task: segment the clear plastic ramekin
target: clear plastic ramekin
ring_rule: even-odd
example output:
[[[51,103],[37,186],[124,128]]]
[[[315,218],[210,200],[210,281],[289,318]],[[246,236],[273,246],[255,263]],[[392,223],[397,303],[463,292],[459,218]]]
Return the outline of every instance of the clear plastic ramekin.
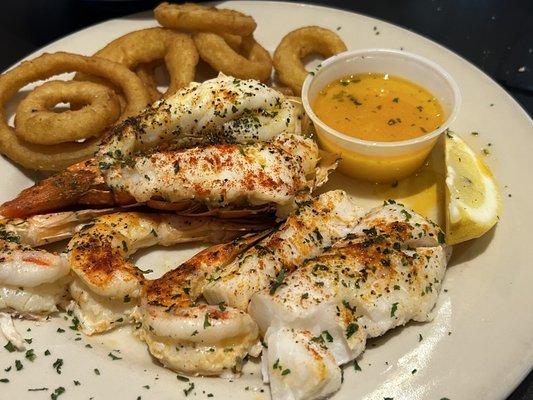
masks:
[[[432,61],[418,55],[394,49],[364,49],[341,53],[325,60],[317,70],[306,78],[302,88],[302,102],[307,114],[314,124],[321,147],[328,151],[340,154],[343,159],[339,167],[340,171],[354,178],[377,182],[392,182],[407,177],[420,168],[439,137],[455,119],[461,104],[461,96],[458,86],[448,72]],[[389,142],[367,141],[343,134],[322,122],[314,112],[311,106],[315,97],[322,89],[334,80],[353,74],[380,73],[398,76],[409,80],[423,87],[435,96],[443,106],[445,122],[435,130],[421,136],[407,140]]]

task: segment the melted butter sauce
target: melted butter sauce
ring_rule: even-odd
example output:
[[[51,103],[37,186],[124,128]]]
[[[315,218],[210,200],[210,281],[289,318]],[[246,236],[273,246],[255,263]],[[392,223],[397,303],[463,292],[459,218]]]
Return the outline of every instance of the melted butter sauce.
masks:
[[[396,141],[409,139],[421,136],[438,128],[444,121],[444,116],[442,108],[439,102],[430,92],[418,85],[408,80],[388,74],[368,73],[351,75],[334,81],[321,90],[312,103],[312,107],[318,117],[325,123],[340,132],[360,139],[372,141]]]
[[[384,200],[393,199],[404,204],[425,217],[444,227],[445,223],[445,166],[443,142],[442,137],[433,149],[423,166],[412,175],[397,182],[382,184],[360,181],[356,181],[343,174],[333,174],[330,180],[320,191],[324,191],[336,189],[340,187],[347,188],[347,192],[355,199],[359,205],[367,209],[377,206],[382,205]]]

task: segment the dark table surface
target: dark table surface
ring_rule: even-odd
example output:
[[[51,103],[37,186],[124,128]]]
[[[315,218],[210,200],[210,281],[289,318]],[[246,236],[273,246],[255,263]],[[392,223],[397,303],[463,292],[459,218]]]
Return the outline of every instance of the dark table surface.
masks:
[[[480,68],[504,87],[526,110],[529,114],[533,116],[533,0],[365,0],[349,1],[345,0],[325,1],[312,2],[350,10],[388,21],[430,38],[454,51]],[[152,8],[160,1],[123,1],[55,0],[2,0],[0,12],[0,70],[7,68],[21,58],[50,42],[89,25],[105,20]],[[533,400],[533,372],[526,379],[507,400]]]

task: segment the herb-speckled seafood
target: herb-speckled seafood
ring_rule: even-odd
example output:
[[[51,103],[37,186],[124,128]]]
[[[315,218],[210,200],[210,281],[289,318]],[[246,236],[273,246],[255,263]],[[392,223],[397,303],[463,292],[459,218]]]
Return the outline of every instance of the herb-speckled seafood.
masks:
[[[263,291],[254,295],[248,311],[261,328],[268,346],[263,352],[263,373],[271,386],[273,399],[317,399],[330,394],[339,389],[341,382],[340,369],[331,363],[332,358],[339,366],[354,359],[364,350],[367,338],[380,336],[389,330],[413,320],[423,322],[431,319],[431,312],[437,300],[447,263],[447,256],[443,233],[438,227],[401,205],[391,203],[367,213],[350,235],[319,256],[306,262],[283,280],[274,291]],[[321,346],[321,351],[317,353],[315,346]]]

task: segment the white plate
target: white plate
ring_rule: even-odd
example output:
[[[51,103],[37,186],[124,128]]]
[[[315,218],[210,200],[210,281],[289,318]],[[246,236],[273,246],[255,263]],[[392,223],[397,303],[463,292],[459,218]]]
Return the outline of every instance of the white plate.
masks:
[[[533,226],[531,171],[528,167],[533,153],[533,124],[526,114],[506,92],[478,69],[448,50],[413,33],[381,21],[344,11],[307,5],[248,1],[222,3],[252,15],[258,23],[257,40],[272,51],[286,32],[305,25],[321,25],[338,31],[350,49],[374,47],[402,48],[430,58],[448,70],[458,82],[463,96],[463,107],[452,129],[462,133],[477,148],[492,143],[489,161],[501,185],[504,196],[504,212],[498,227],[481,239],[459,246],[449,268],[433,322],[424,324],[411,324],[370,343],[367,350],[358,360],[363,372],[355,372],[351,366],[345,369],[345,382],[334,399],[442,399],[503,399],[523,378],[533,365],[533,269],[531,265]],[[56,316],[49,321],[38,322],[17,321],[17,327],[34,341],[27,347],[35,349],[36,361],[30,362],[20,353],[9,353],[0,347],[0,378],[8,378],[10,383],[0,383],[0,398],[49,398],[55,387],[64,386],[67,392],[60,398],[129,399],[174,399],[184,397],[183,390],[189,385],[176,379],[176,375],[152,362],[143,344],[129,337],[127,329],[88,339],[69,329],[69,323]],[[113,39],[129,31],[157,25],[148,12],[99,24],[66,37],[31,55],[62,50],[90,55]],[[243,377],[230,383],[219,378],[194,378],[195,388],[188,397],[205,398],[212,392],[215,399],[268,399],[268,387],[261,384],[257,364],[248,363]],[[181,247],[177,250],[160,250],[144,253],[139,259],[140,265],[162,271],[176,265],[195,251],[195,247]],[[2,174],[0,201],[8,200],[31,183],[30,179],[5,159],[0,159]],[[357,183],[338,175],[328,187],[339,186],[357,194]],[[25,366],[21,371],[3,372],[19,358]],[[120,349],[122,359],[114,361],[107,355],[111,349]],[[59,375],[51,366],[59,357],[65,362]],[[29,393],[26,389],[48,387],[48,391]],[[477,138],[471,137],[470,131],[480,132]],[[45,349],[50,349],[51,356],[43,356]],[[66,330],[63,334],[56,332],[59,326]],[[92,343],[92,350],[83,346]],[[366,205],[373,201],[364,199]]]

